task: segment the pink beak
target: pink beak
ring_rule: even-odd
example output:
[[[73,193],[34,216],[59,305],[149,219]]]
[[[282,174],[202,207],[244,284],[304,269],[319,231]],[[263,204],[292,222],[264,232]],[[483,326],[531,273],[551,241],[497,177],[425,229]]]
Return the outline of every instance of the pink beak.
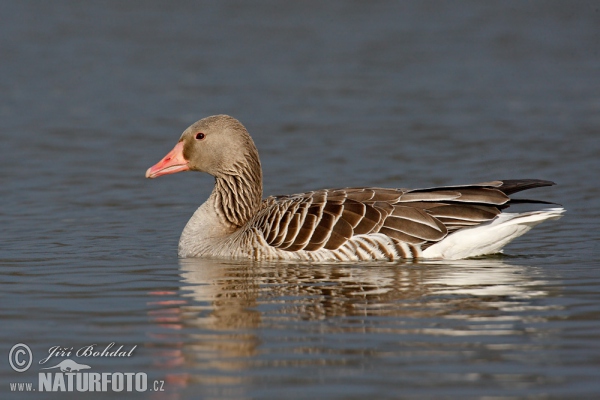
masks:
[[[182,140],[162,159],[158,163],[151,167],[146,172],[146,178],[155,178],[160,176],[179,172],[189,170],[189,167],[186,160],[183,155],[183,149],[184,145]]]

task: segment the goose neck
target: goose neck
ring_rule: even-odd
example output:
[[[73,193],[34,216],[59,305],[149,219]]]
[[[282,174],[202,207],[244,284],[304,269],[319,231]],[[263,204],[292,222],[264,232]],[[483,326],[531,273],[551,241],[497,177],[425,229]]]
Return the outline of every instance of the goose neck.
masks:
[[[216,177],[214,190],[212,196],[218,213],[230,224],[239,227],[243,226],[257,211],[260,206],[262,199],[262,175],[260,170],[245,168],[242,173],[230,174],[224,174]]]

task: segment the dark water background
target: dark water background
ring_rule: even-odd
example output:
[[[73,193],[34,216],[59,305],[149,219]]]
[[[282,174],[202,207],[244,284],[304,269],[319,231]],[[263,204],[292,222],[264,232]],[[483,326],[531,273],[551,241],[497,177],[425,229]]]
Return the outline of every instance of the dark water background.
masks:
[[[591,1],[468,2],[310,2],[119,2],[69,2],[5,1],[0,4],[0,339],[0,398],[80,398],[78,393],[10,393],[9,382],[37,382],[38,362],[55,345],[78,348],[89,344],[137,346],[133,357],[76,359],[100,372],[141,371],[165,383],[166,392],[138,393],[139,398],[164,399],[221,398],[234,399],[279,398],[343,399],[392,398],[580,399],[600,397],[600,277],[599,266],[600,78],[600,3]],[[531,196],[562,203],[569,211],[561,221],[545,223],[506,249],[506,255],[451,263],[298,264],[221,262],[177,259],[177,241],[185,222],[212,190],[212,177],[188,173],[146,181],[144,171],[170,150],[183,130],[195,120],[217,113],[233,114],[249,128],[262,156],[266,194],[285,194],[326,187],[360,186],[421,187],[514,178],[541,178],[556,181],[558,186],[536,190]],[[8,350],[19,341],[31,346],[34,356],[32,369],[19,375],[9,367]]]

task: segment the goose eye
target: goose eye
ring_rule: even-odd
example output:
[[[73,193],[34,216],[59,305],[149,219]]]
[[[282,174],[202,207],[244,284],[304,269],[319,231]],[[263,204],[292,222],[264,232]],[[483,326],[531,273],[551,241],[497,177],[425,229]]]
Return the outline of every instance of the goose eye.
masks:
[[[201,133],[197,133],[195,137],[197,140],[201,140],[205,138],[205,134],[200,132]]]

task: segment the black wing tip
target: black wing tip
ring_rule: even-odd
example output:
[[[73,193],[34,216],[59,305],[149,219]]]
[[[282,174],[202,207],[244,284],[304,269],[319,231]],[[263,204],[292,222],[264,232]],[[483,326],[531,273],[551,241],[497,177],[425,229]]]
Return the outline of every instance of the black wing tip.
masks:
[[[543,186],[551,186],[556,185],[556,183],[552,181],[539,179],[503,179],[500,181],[504,184],[502,185],[527,184],[533,184]]]
[[[551,181],[538,179],[513,179],[511,180],[501,180],[502,184],[498,189],[507,195],[509,195],[517,192],[534,188],[552,186],[556,185],[556,183]]]
[[[554,205],[558,206],[563,207],[563,205],[559,203],[541,200],[529,199],[514,199],[510,198],[510,204],[528,204],[526,203],[535,204],[543,204]]]

